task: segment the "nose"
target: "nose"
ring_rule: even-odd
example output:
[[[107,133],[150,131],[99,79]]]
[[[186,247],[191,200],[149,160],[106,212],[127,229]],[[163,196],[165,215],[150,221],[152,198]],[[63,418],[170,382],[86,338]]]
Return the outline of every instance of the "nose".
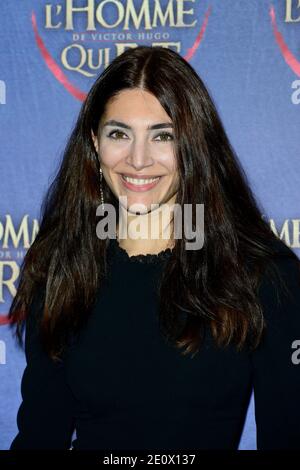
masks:
[[[137,171],[153,166],[154,161],[150,154],[146,144],[144,141],[139,141],[135,140],[130,147],[130,153],[126,159],[126,163]]]

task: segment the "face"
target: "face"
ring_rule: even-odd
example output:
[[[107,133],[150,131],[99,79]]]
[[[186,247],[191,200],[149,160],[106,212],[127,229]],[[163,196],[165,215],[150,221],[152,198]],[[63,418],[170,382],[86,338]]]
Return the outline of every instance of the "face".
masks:
[[[100,122],[97,137],[92,133],[94,144],[97,151],[105,180],[116,197],[126,196],[126,210],[130,212],[130,206],[137,204],[147,209],[142,212],[149,212],[152,204],[169,203],[175,199],[177,188],[177,173],[174,149],[174,135],[171,120],[155,96],[146,91],[138,89],[128,89],[122,91],[108,102],[103,116]]]

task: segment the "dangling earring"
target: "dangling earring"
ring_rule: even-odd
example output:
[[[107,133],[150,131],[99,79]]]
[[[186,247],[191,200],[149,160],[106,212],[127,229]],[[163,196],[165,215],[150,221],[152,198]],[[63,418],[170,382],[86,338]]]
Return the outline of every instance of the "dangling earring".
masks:
[[[100,194],[101,206],[104,212],[104,201],[103,192],[102,183],[103,175],[101,167],[100,168]]]

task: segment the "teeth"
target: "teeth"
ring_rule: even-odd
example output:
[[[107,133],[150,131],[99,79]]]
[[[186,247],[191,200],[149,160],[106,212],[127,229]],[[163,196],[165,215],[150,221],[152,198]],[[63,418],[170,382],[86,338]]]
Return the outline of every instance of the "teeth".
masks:
[[[126,181],[136,185],[150,184],[151,183],[158,180],[160,177],[153,178],[149,179],[150,178],[144,179],[136,179],[128,177],[124,175],[122,175],[123,179],[127,180]]]

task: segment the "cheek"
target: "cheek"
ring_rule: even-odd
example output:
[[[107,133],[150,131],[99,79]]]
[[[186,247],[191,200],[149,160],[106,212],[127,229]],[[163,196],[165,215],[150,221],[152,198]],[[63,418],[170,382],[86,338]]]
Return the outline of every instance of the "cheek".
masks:
[[[168,149],[163,152],[161,149],[161,151],[156,157],[157,162],[158,162],[163,166],[164,166],[169,174],[176,172],[177,163],[176,160],[174,153],[172,149]]]
[[[100,156],[102,161],[107,167],[112,168],[121,160],[124,158],[125,152],[124,153],[124,148],[122,149],[121,147],[113,146],[108,143],[109,144],[100,144],[100,152],[99,150]]]

